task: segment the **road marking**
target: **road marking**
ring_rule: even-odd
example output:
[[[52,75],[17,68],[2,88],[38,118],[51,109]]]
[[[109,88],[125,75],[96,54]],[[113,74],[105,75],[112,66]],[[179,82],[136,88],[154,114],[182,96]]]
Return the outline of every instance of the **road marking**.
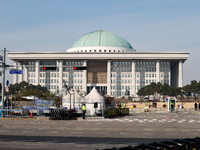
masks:
[[[24,132],[36,132],[34,131],[21,131]]]
[[[11,132],[8,130],[0,130],[0,132]]]
[[[178,134],[176,133],[164,133],[167,134]]]
[[[46,131],[48,132],[44,132],[47,133],[59,133],[56,131]]]
[[[106,132],[96,132],[96,134],[109,134]]]
[[[73,133],[78,133],[82,134],[84,132],[70,132]]]
[[[119,133],[122,134],[132,134],[130,133]]]
[[[189,131],[191,130],[183,129],[185,130],[181,130],[184,131]]]
[[[166,116],[163,116],[167,119],[170,120],[170,118]]]

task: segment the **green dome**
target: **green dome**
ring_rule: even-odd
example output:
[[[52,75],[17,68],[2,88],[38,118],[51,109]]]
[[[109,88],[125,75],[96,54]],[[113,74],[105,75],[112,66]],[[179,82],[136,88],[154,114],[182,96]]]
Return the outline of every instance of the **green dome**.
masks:
[[[118,35],[114,33],[106,31],[100,30],[101,31],[97,31],[91,32],[83,36],[77,41],[74,44],[71,48],[82,47],[100,46],[119,47],[128,48],[130,49],[133,49],[129,42],[125,40],[125,39]]]

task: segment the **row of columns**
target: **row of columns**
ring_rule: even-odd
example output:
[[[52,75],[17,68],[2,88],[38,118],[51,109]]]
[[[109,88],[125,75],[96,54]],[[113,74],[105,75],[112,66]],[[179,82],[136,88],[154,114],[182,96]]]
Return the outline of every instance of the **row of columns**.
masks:
[[[111,95],[111,60],[107,60],[107,94],[110,95]],[[130,95],[136,95],[136,88],[135,65],[135,59],[133,59],[132,62],[132,87],[130,91]],[[182,87],[183,85],[183,64],[182,60],[179,60],[178,66],[178,72],[177,70],[178,76],[177,74],[178,82],[178,87]],[[59,90],[61,90],[63,86],[63,60],[59,60]],[[38,85],[39,83],[39,72],[40,74],[39,67],[40,61],[38,60],[36,60],[35,69],[35,84]],[[160,82],[160,60],[156,60],[156,82]],[[83,91],[87,92],[87,70],[83,70]],[[20,83],[21,82],[23,81],[23,74],[17,75],[19,74],[13,74],[13,84],[18,83],[18,79]],[[24,81],[28,82],[28,67],[25,67],[24,70]],[[19,69],[18,67],[18,60],[14,61],[14,68],[17,69],[23,70],[22,64],[21,63]],[[87,60],[83,60],[83,66],[87,66]],[[19,75],[19,80],[18,78]]]

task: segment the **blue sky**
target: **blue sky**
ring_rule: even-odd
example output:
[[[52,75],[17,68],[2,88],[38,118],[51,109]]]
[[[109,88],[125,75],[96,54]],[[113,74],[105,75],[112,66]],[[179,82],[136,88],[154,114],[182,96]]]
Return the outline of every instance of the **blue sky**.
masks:
[[[200,0],[168,0],[164,1],[158,0],[105,0],[98,1],[92,0],[87,0],[83,1],[79,0],[10,0],[0,0],[0,50],[4,47],[13,52],[32,52],[65,51],[73,45],[80,37],[89,32],[97,30],[106,30],[117,34],[129,41],[133,48],[138,51],[149,52],[190,52],[189,58],[184,64],[184,81],[184,85],[189,84],[191,80],[200,80],[199,58],[200,54]],[[7,70],[6,80],[7,78],[12,82],[12,75],[9,75]],[[7,59],[9,64],[13,63]]]

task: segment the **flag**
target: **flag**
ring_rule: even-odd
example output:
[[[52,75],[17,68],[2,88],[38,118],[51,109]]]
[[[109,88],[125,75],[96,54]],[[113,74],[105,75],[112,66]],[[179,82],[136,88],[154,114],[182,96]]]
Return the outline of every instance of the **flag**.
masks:
[[[60,67],[60,63],[61,62],[57,61],[57,67]]]

